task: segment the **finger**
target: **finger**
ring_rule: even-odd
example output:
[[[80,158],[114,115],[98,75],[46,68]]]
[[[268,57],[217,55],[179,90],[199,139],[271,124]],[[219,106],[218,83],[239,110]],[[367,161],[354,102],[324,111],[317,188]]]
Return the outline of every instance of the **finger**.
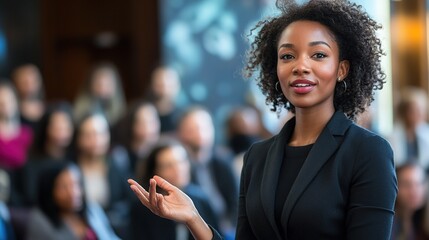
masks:
[[[149,196],[149,201],[151,205],[156,207],[157,205],[156,187],[157,184],[155,180],[154,179],[150,179]]]
[[[143,204],[146,206],[150,205],[149,204],[149,201],[147,197],[145,197],[135,185],[131,185],[130,187],[135,194],[142,203]]]
[[[167,212],[166,206],[165,206],[163,202],[164,200],[162,196],[161,195],[158,199],[157,206],[160,212],[164,214]]]
[[[132,179],[128,179],[128,183],[131,185],[133,185],[137,187],[143,195],[147,198],[149,197],[149,193],[138,183],[134,180]]]
[[[176,190],[178,189],[173,185],[164,179],[160,177],[155,175],[153,178],[156,182],[159,187],[163,189],[169,193]]]

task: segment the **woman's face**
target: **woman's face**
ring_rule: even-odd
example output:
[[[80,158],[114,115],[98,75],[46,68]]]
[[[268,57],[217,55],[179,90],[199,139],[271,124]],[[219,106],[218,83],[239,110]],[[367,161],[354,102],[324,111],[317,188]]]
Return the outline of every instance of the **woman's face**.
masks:
[[[81,208],[83,203],[82,200],[82,191],[79,179],[79,175],[76,171],[71,169],[67,169],[59,174],[54,184],[53,194],[54,202],[60,207],[61,211],[68,212],[72,212],[77,211]]]
[[[277,48],[278,57],[277,62],[277,73],[282,91],[285,96],[296,108],[297,112],[304,109],[319,107],[333,109],[334,90],[339,77],[342,81],[346,76],[348,71],[348,61],[339,62],[339,49],[332,33],[327,27],[317,22],[300,20],[293,22],[284,29],[280,37]]]
[[[102,157],[106,155],[108,151],[110,140],[110,136],[109,127],[107,122],[102,116],[95,115],[85,120],[81,125],[79,131],[78,143],[79,149],[81,154],[91,157]]]
[[[158,175],[174,185],[179,188],[185,187],[190,181],[190,164],[186,152],[184,148],[180,146],[173,146],[160,151],[157,157],[156,161],[156,165],[155,174]]]
[[[426,194],[425,173],[422,169],[415,167],[409,167],[405,169],[398,173],[398,190],[397,203],[400,207],[405,209],[414,211],[420,208],[425,204],[426,198]]]
[[[6,87],[0,87],[0,118],[5,118],[9,119],[15,116],[16,115],[18,110],[17,101],[16,97],[14,93],[10,88]]]
[[[133,126],[133,135],[135,139],[140,140],[147,142],[151,142],[155,143],[158,140],[160,132],[160,122],[156,110],[153,106],[149,105],[143,105],[137,110]]]
[[[73,126],[72,121],[69,116],[65,113],[60,111],[53,113],[50,118],[49,124],[47,130],[48,143],[53,144],[60,147],[65,148],[70,144],[72,138],[73,130]]]

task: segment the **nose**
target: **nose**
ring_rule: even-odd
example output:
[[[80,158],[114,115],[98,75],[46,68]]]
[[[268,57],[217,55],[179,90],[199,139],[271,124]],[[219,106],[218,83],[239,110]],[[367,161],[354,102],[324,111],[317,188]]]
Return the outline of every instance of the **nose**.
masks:
[[[310,73],[310,69],[308,65],[308,60],[310,60],[306,57],[302,56],[297,60],[295,65],[293,69],[292,68],[292,73],[295,75],[302,75]]]

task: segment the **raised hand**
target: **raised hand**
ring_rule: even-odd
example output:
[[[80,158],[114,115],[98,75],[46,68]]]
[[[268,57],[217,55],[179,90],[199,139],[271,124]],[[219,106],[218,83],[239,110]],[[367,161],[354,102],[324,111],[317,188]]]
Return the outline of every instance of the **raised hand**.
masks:
[[[149,192],[147,191],[140,185],[136,181],[129,179],[128,181],[131,188],[137,196],[141,202],[155,214],[161,217],[184,223],[191,221],[198,213],[191,199],[184,193],[179,189],[168,182],[159,176],[155,176],[154,178],[150,179],[150,183]],[[165,190],[168,194],[164,195],[156,192],[156,185]]]
[[[150,209],[155,214],[161,217],[173,220],[179,222],[185,223],[193,235],[195,239],[212,239],[213,235],[212,231],[201,217],[199,214],[192,201],[185,193],[162,178],[158,176],[154,176],[150,181],[149,192],[146,190],[139,184],[135,181],[131,179],[128,180],[130,187],[139,199],[143,205]],[[161,194],[156,192],[156,185],[166,191],[166,195]]]

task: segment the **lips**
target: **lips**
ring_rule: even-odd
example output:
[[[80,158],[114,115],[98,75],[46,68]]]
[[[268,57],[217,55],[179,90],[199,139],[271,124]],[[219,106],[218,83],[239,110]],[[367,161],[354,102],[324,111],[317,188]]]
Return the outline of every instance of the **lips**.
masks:
[[[300,94],[304,94],[308,93],[312,91],[316,85],[317,84],[309,80],[303,79],[299,79],[294,81],[290,84],[290,85],[293,89],[295,93]]]

